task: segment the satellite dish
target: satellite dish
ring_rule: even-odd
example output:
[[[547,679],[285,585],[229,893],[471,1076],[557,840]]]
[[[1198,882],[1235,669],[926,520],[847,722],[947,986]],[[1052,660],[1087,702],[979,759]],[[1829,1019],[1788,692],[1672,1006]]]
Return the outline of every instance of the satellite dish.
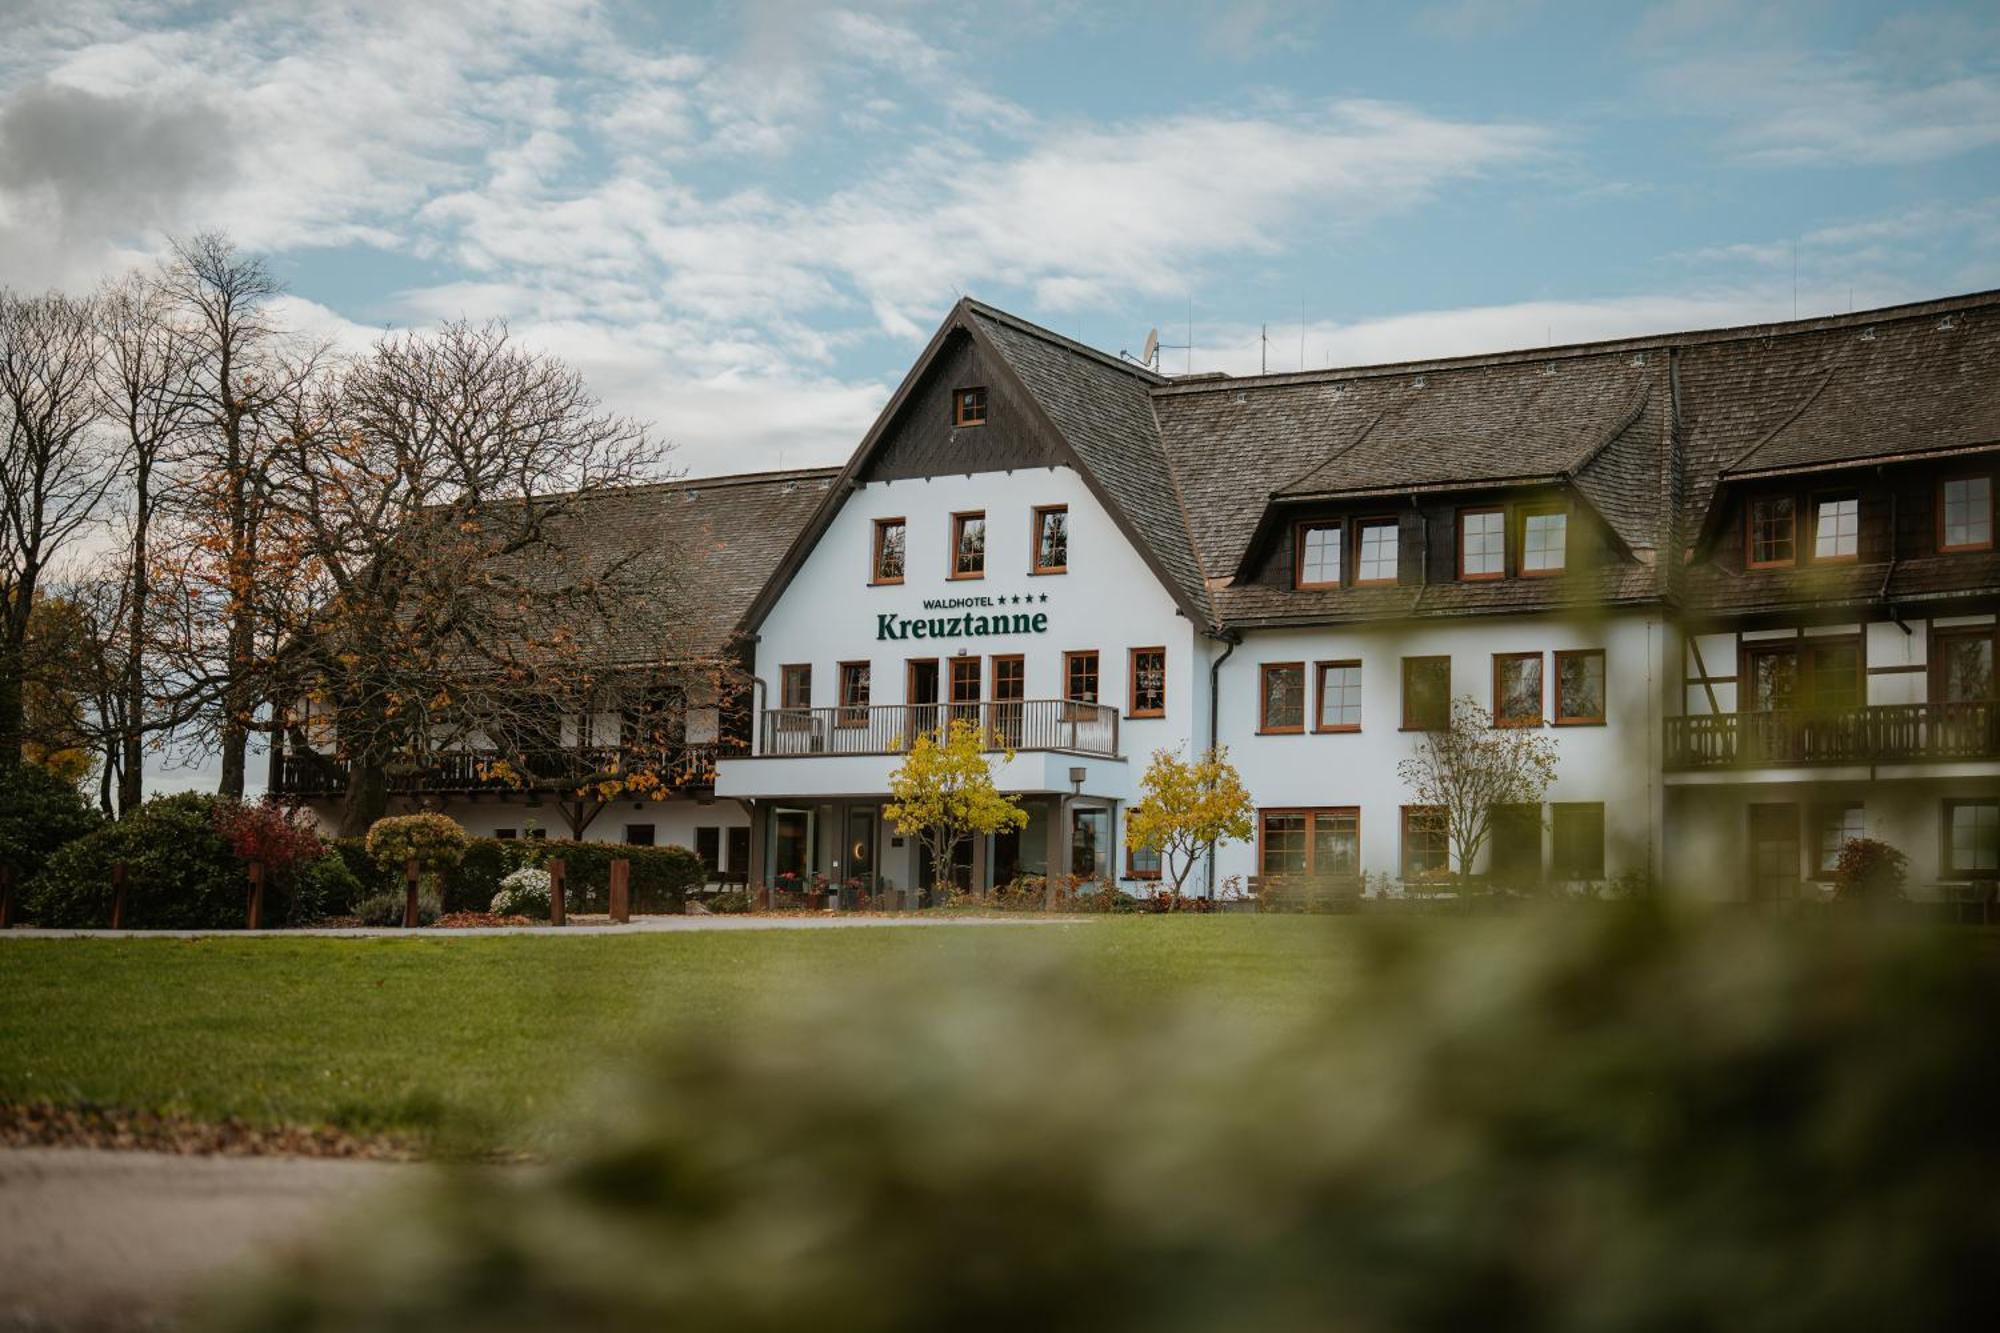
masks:
[[[1157,327],[1149,330],[1143,345],[1141,361],[1149,367],[1156,365],[1159,349],[1159,340]]]

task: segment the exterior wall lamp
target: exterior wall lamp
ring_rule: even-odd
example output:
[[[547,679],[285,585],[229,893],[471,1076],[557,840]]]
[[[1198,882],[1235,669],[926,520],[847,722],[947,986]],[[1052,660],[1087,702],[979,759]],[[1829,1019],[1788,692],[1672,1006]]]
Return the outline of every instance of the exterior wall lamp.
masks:
[[[1073,789],[1073,795],[1081,796],[1081,789],[1087,775],[1087,768],[1080,766],[1074,766],[1068,769],[1068,777]]]

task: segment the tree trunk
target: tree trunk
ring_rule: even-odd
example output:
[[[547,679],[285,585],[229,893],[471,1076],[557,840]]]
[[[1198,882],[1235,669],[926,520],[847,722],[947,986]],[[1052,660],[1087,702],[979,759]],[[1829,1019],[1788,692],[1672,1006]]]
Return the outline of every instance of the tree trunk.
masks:
[[[25,736],[25,720],[24,655],[18,643],[0,644],[0,773],[20,767]]]
[[[350,767],[338,831],[341,837],[363,837],[372,825],[386,813],[388,802],[387,776],[385,766],[379,761],[357,758]]]
[[[146,642],[145,604],[150,591],[147,567],[151,509],[150,490],[150,466],[142,462],[135,475],[135,512],[132,542],[127,656],[121,683],[124,713],[116,812],[121,819],[143,801],[143,743],[145,731],[144,651]]]

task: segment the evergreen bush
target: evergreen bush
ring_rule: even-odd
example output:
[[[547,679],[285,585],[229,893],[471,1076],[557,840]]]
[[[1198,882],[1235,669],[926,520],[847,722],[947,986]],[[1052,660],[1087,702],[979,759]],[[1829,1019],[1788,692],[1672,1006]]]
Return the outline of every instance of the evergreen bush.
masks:
[[[73,783],[37,765],[22,763],[12,769],[0,771],[0,863],[13,867],[17,888],[32,879],[56,850],[95,831],[104,822],[101,814],[89,804]]]

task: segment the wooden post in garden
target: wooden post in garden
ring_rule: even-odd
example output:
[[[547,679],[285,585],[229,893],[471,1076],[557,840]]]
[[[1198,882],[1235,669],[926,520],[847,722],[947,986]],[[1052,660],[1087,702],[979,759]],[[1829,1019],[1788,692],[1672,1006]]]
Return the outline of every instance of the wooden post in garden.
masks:
[[[561,857],[548,861],[546,868],[550,878],[550,916],[552,926],[564,926],[566,922],[565,882],[566,864]]]
[[[0,865],[0,930],[12,929],[14,910],[14,868],[10,865]]]
[[[252,861],[248,864],[247,871],[249,883],[246,910],[246,929],[253,931],[260,929],[264,903],[265,867],[261,861]]]
[[[615,923],[628,923],[630,917],[629,884],[630,860],[625,858],[611,860],[609,871],[609,907],[610,919]]]
[[[407,882],[404,921],[404,928],[416,928],[419,923],[419,897],[420,869],[418,859],[411,858],[406,861],[406,878]]]
[[[128,870],[126,862],[120,861],[113,864],[112,875],[113,899],[110,928],[116,930],[123,928],[128,896]]]

